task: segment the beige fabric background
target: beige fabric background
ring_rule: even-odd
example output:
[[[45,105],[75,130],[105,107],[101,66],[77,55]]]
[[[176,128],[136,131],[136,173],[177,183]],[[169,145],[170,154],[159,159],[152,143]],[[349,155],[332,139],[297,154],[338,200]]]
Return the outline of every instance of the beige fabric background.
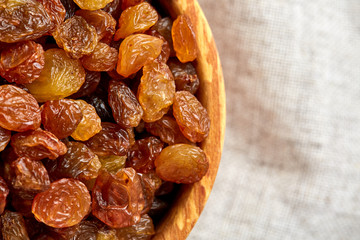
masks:
[[[297,239],[360,240],[360,0],[199,0],[212,28],[223,65],[227,98],[227,126],[223,156],[215,186],[203,213],[188,239],[192,240],[213,239]]]

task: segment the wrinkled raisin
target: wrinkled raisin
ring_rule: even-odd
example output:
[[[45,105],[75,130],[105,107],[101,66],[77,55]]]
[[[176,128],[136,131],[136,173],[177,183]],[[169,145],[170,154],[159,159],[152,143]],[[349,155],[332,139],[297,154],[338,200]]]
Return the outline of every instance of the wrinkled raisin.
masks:
[[[210,128],[210,120],[207,111],[197,99],[194,95],[187,91],[180,91],[176,93],[174,98],[173,113],[175,118],[182,132],[190,141],[195,142],[200,142],[204,140],[208,136]]]
[[[109,90],[108,101],[112,111],[115,121],[120,125],[126,128],[135,127],[139,124],[143,115],[143,110],[141,106],[133,93],[130,88],[125,85],[124,83],[116,81],[111,81],[109,85]]]
[[[16,212],[5,211],[3,215],[1,217],[1,224],[2,236],[4,240],[11,240],[15,239],[20,240],[29,240],[28,234],[25,226],[25,222],[23,216],[20,214]]]
[[[110,106],[106,103],[108,102],[99,96],[93,95],[92,96],[91,95],[87,101],[87,102],[95,108],[97,114],[98,114],[102,121],[113,121],[113,119]]]
[[[148,213],[151,208],[153,200],[154,200],[155,193],[159,188],[160,187],[162,182],[160,178],[153,172],[149,172],[151,173],[138,173],[139,176],[141,180],[141,183],[143,188],[144,202],[145,200],[144,208],[142,212],[142,214]]]
[[[145,124],[146,131],[152,134],[153,135],[158,136],[161,140],[162,141],[170,145],[176,144],[179,143],[190,143],[190,141],[186,138],[184,136],[180,130],[180,129],[176,121],[173,117],[165,115],[159,120],[154,122],[146,123]]]
[[[119,156],[113,155],[109,155],[107,156],[100,156],[99,159],[101,163],[101,167],[107,171],[111,173],[115,173],[119,170],[125,167],[125,163],[127,158],[127,156]]]
[[[111,0],[95,0],[97,1],[89,0],[74,0],[74,1],[81,9],[90,10],[96,10],[100,9],[104,7],[109,3],[113,1]]]
[[[169,108],[173,104],[173,100],[175,92],[175,84],[173,76],[170,70],[166,64],[162,62],[157,61],[153,61],[153,62],[144,66],[140,84],[138,88],[138,93],[137,93],[139,101],[144,111],[143,120],[146,122],[151,122],[159,120],[165,114],[166,114]]]
[[[176,88],[177,91],[189,91],[190,93],[195,94],[199,87],[200,83],[195,69],[192,63],[182,63],[176,59],[174,58],[170,60],[167,63],[173,74],[175,80]]]
[[[135,224],[140,221],[140,214],[144,206],[144,201],[142,192],[142,188],[139,176],[136,173],[134,169],[130,168],[120,169],[116,174],[111,174],[103,170],[99,175],[96,181],[92,194],[93,199],[92,206],[92,214],[95,216],[106,224],[111,227],[118,228],[127,227]]]
[[[6,129],[14,131],[24,131],[34,129],[40,128],[41,118],[40,109],[38,104],[34,97],[30,94],[18,87],[10,85],[0,85],[0,126]]]
[[[66,12],[65,8],[60,0],[36,0],[39,2],[43,5],[51,20],[53,24],[53,29],[52,27],[51,31],[55,30],[57,26],[58,26],[65,20]]]
[[[55,39],[59,47],[64,49],[68,55],[74,58],[79,58],[85,55],[87,55],[93,52],[98,42],[98,38],[97,35],[96,30],[93,26],[88,24],[85,19],[79,16],[75,16],[69,19],[64,22],[53,32],[53,36]]]
[[[94,136],[84,143],[95,153],[100,156],[115,155],[122,156],[126,154],[130,146],[129,139],[129,135],[125,129],[116,124],[107,122],[101,122],[102,130]]]
[[[174,49],[179,60],[183,63],[195,60],[196,59],[198,50],[194,31],[190,19],[187,15],[179,15],[173,24],[171,34],[172,32],[173,45]]]
[[[118,61],[118,51],[114,48],[113,48],[106,44],[101,42],[99,42],[92,53],[89,55],[85,56],[81,58],[81,62],[84,68],[90,71],[110,71],[114,69],[115,69],[117,61]]]
[[[33,40],[46,34],[53,26],[51,19],[44,7],[44,6],[35,0],[9,0],[5,1],[2,1],[0,7],[0,17],[1,21],[0,28],[0,42],[8,42],[6,43],[18,42],[26,40]]]
[[[66,19],[68,19],[74,16],[75,12],[78,8],[78,7],[74,2],[73,0],[61,0],[62,3],[66,10],[65,20]]]
[[[50,49],[45,51],[45,65],[38,79],[32,83],[26,85],[32,95],[40,102],[44,102],[50,100],[55,100],[67,97],[74,93],[78,91],[85,80],[85,71],[82,66],[79,60],[69,58],[66,54],[64,50],[60,49]]]
[[[122,10],[124,10],[132,6],[134,6],[143,2],[145,1],[143,0],[122,0],[122,5],[121,3]]]
[[[168,42],[158,31],[151,29],[146,32],[146,34],[148,34],[152,36],[156,37],[164,41],[163,42],[163,43],[161,52],[157,59],[158,60],[161,62],[167,63],[167,62],[169,58],[171,53],[171,49],[169,44]]]
[[[207,172],[209,165],[208,161],[205,154],[201,148],[187,144],[176,144],[167,147],[163,149],[159,156],[155,159],[156,172],[161,179],[177,183],[183,183],[188,184],[196,182],[200,180]]]
[[[41,72],[44,67],[44,51],[42,46],[32,41],[25,41],[27,42],[22,42],[8,48],[1,52],[0,67],[0,75],[5,78],[9,82],[14,82],[18,84],[24,84],[32,82],[39,77]]]
[[[128,153],[128,159],[125,166],[134,168],[138,172],[143,173],[147,173],[153,171],[155,167],[154,162],[157,157],[163,149],[163,143],[155,137],[150,137],[138,140],[137,140],[133,146],[130,149]]]
[[[85,10],[78,10],[75,14],[84,18],[87,22],[89,24],[95,27],[98,38],[98,40],[107,43],[111,42],[113,36],[115,32],[116,24],[116,20],[108,13],[104,11],[100,10],[93,11]]]
[[[69,227],[77,224],[89,213],[91,200],[89,192],[84,184],[78,180],[65,178],[51,183],[51,184],[49,189],[36,195],[32,205],[32,212],[37,220],[44,223],[49,226],[57,228]]]
[[[81,110],[83,116],[82,119],[78,125],[75,130],[71,135],[75,140],[84,141],[85,141],[92,137],[96,134],[101,130],[101,120],[99,116],[97,114],[93,106],[82,100],[75,100],[76,104],[77,103]]]
[[[158,57],[161,52],[162,48],[163,41],[161,39],[151,36],[143,34],[134,34],[125,38],[121,44],[119,50],[119,59],[117,65],[117,72],[121,75],[128,78],[131,74],[135,73],[139,70],[146,64],[152,61]]]
[[[158,15],[155,9],[147,2],[144,2],[139,4],[132,7],[127,8],[126,10],[122,12],[119,21],[119,28],[116,32],[114,38],[115,41],[125,38],[130,35],[134,33],[143,33],[151,27],[156,23],[158,19]]]
[[[15,153],[20,156],[27,157],[32,160],[40,160],[45,158],[54,159],[66,153],[67,149],[64,143],[61,142],[56,136],[49,132],[39,129],[37,130],[33,130],[16,134],[12,136],[10,144],[14,149]]]
[[[168,43],[170,50],[170,54],[172,57],[176,55],[175,51],[173,47],[173,42],[171,32],[173,23],[171,19],[168,17],[167,17],[160,19],[152,28],[152,30],[156,30],[158,32],[165,38]]]
[[[121,6],[121,4],[122,0],[113,0],[113,1],[107,4],[102,10],[108,13],[113,16],[114,19],[118,20],[122,11]]]
[[[49,172],[52,177],[61,178],[73,178],[81,180],[87,180],[96,178],[101,167],[101,164],[97,155],[94,154],[85,144],[78,142],[69,142],[67,144],[68,150],[66,154],[60,157],[55,161],[49,161],[50,166]]]
[[[76,104],[73,100],[65,99],[55,100],[46,102],[42,107],[42,111],[41,114],[42,118],[42,122],[44,129],[52,133],[57,137],[61,139],[65,138],[69,136],[73,133],[83,117],[82,112],[78,104]]]

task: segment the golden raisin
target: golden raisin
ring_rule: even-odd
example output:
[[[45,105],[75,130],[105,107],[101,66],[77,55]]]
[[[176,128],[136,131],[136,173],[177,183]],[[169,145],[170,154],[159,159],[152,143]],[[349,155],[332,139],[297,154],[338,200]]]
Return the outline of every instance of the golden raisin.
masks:
[[[187,91],[180,91],[175,93],[173,108],[173,113],[176,120],[182,132],[186,138],[193,142],[200,142],[204,140],[208,136],[210,128],[210,120],[207,111],[197,99],[194,95]]]
[[[53,182],[51,184],[49,189],[36,195],[32,205],[32,212],[37,220],[44,223],[49,226],[56,228],[61,228],[73,226],[81,222],[82,219],[88,214],[90,209],[91,199],[89,192],[84,184],[78,180],[66,178]]]
[[[32,95],[40,102],[42,102],[64,98],[78,91],[85,80],[85,71],[82,66],[79,60],[69,58],[66,54],[64,50],[60,49],[50,49],[45,52],[45,65],[38,79],[32,83],[26,85]]]
[[[198,50],[194,31],[189,17],[186,15],[179,15],[173,24],[171,34],[172,32],[173,45],[177,58],[183,63],[195,60],[196,59]]]
[[[116,32],[114,38],[115,41],[125,38],[130,35],[134,33],[143,33],[156,23],[158,19],[158,15],[155,9],[147,2],[144,2],[137,5],[130,7],[123,11],[120,17],[119,22],[119,28]]]
[[[151,122],[156,121],[162,118],[164,114],[166,114],[169,108],[173,104],[173,100],[175,92],[175,84],[173,76],[170,70],[166,64],[162,62],[157,61],[153,61],[153,62],[144,66],[140,84],[138,88],[138,93],[137,93],[139,101],[144,111],[143,120],[146,122]]]
[[[81,121],[80,122],[77,126],[75,130],[70,136],[76,140],[82,141],[85,141],[89,139],[98,133],[102,129],[101,124],[101,120],[99,116],[97,114],[95,108],[83,100],[75,100],[75,101],[81,109],[82,115],[83,116]]]
[[[196,146],[191,145],[187,144],[176,144],[164,148],[160,155],[156,158],[155,162],[156,172],[161,179],[177,183],[183,183],[188,184],[193,183],[198,181],[206,174],[209,167],[209,164],[205,154],[202,149]]]
[[[145,64],[149,63],[155,59],[160,55],[162,48],[163,41],[161,39],[151,36],[143,34],[135,34],[131,35],[124,39],[120,46],[119,51],[119,57],[117,65],[117,72],[121,75],[128,78],[131,74],[135,73],[142,68]]]
[[[95,0],[97,1],[91,0],[74,0],[74,1],[81,9],[90,10],[96,10],[100,9],[104,7],[109,3],[113,1],[114,0]]]

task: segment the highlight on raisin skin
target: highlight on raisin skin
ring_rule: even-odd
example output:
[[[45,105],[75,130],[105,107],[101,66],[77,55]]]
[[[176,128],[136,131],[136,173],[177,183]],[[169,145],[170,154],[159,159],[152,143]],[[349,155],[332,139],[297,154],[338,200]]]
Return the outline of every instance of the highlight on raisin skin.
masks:
[[[6,210],[1,216],[1,226],[2,238],[7,240],[8,239],[14,239],[29,240],[29,238],[23,216],[19,213],[15,212],[11,212]]]
[[[119,21],[119,28],[116,32],[114,38],[115,41],[125,38],[130,35],[134,33],[143,33],[155,24],[158,20],[158,15],[155,9],[147,2],[144,2],[137,5],[128,8],[122,12]]]
[[[112,110],[113,116],[116,122],[121,126],[127,128],[134,127],[138,126],[140,122],[143,115],[143,110],[136,97],[133,93],[130,88],[123,83],[118,81],[111,81],[109,84],[108,97],[108,101],[110,106]]]
[[[83,218],[88,214],[90,209],[91,199],[89,192],[84,184],[78,180],[68,178],[64,178],[51,183],[51,184],[49,189],[36,195],[32,205],[32,211],[35,217],[38,221],[42,222],[51,227],[58,228],[70,227],[80,223]]]
[[[143,215],[142,215],[140,220],[137,224],[127,227],[116,229],[116,234],[119,238],[120,239],[142,239],[146,240],[147,239],[151,239],[151,236],[155,234],[155,230],[153,222],[149,215],[145,214]]]
[[[176,59],[172,57],[167,63],[173,74],[175,80],[176,88],[177,91],[188,91],[192,94],[195,94],[199,88],[200,82],[196,72],[196,70],[192,64],[193,63],[187,62],[189,63],[182,63]]]
[[[43,5],[46,11],[50,17],[52,24],[53,22],[53,28],[49,31],[51,31],[55,30],[57,26],[58,26],[65,20],[66,12],[65,8],[62,3],[61,0],[36,0],[39,2]]]
[[[3,151],[10,141],[11,137],[11,131],[9,130],[3,129],[5,128],[0,127],[0,152]]]
[[[119,49],[119,57],[117,65],[117,72],[124,77],[128,77],[142,68],[145,64],[149,63],[155,59],[160,55],[162,48],[163,41],[161,39],[151,36],[143,34],[134,34],[125,38],[122,42]]]
[[[2,1],[0,7],[0,17],[1,21],[0,32],[0,42],[5,42],[10,43],[19,42],[27,40],[33,40],[38,38],[44,35],[52,29],[53,25],[50,17],[46,11],[43,5],[35,0],[9,0],[5,1]]]
[[[41,121],[40,109],[38,104],[35,98],[30,94],[18,87],[11,85],[0,85],[0,102],[3,104],[0,104],[0,126],[8,130],[21,132],[29,130],[36,129],[40,127]]]
[[[73,133],[83,117],[82,112],[78,104],[76,104],[73,100],[67,99],[63,99],[59,100],[47,101],[41,108],[42,123],[44,127],[44,129],[52,133],[57,137],[61,139],[65,138],[69,136]]]
[[[37,79],[40,75],[45,63],[44,58],[44,51],[42,46],[32,41],[25,41],[27,42],[22,42],[8,48],[2,51],[0,57],[0,75],[4,78],[10,83],[14,82],[18,84],[25,84],[30,83]]]
[[[114,48],[113,48],[106,44],[101,42],[99,42],[92,53],[88,55],[83,57],[80,59],[82,64],[84,68],[90,71],[110,71],[115,69],[118,59],[118,51]]]
[[[85,71],[78,59],[72,59],[66,55],[65,51],[61,49],[57,49],[49,49],[45,51],[45,65],[38,79],[32,83],[26,85],[32,95],[40,102],[45,102],[51,100],[55,100],[64,98],[69,96],[78,91],[84,82],[85,80]]]
[[[6,204],[6,200],[9,193],[9,189],[6,183],[2,177],[0,177],[0,213],[1,215],[4,211]]]
[[[203,150],[199,147],[187,144],[177,144],[166,147],[163,150],[155,160],[156,172],[159,177],[164,180],[167,181],[178,183],[190,184],[201,180],[202,177],[206,174],[209,167],[209,163]]]
[[[195,35],[190,19],[187,15],[181,15],[173,22],[172,31],[172,36],[174,49],[176,53],[177,58],[183,63],[193,61],[196,59],[198,53],[198,49],[196,41]]]
[[[173,113],[182,133],[183,133],[186,138],[193,142],[200,142],[204,140],[208,136],[210,129],[210,119],[206,109],[202,105],[197,99],[194,95],[187,91],[180,91],[175,93],[173,108]]]
[[[135,170],[131,168],[125,168],[120,170],[115,174],[113,174],[103,171],[99,174],[92,192],[92,214],[95,216],[107,225],[114,228],[119,228],[131,226],[139,222],[141,217],[141,212],[144,207],[144,201],[140,179]]]
[[[80,58],[93,52],[98,42],[96,30],[93,26],[88,24],[85,19],[79,16],[75,16],[68,19],[59,26],[53,33],[53,37],[55,38],[56,42],[60,48],[63,48],[68,55],[73,58]]]
[[[40,160],[45,158],[54,159],[66,153],[67,149],[64,143],[61,142],[56,136],[49,132],[39,129],[35,130],[14,134],[11,138],[11,145],[14,149],[15,153],[19,156],[27,157],[32,160]]]

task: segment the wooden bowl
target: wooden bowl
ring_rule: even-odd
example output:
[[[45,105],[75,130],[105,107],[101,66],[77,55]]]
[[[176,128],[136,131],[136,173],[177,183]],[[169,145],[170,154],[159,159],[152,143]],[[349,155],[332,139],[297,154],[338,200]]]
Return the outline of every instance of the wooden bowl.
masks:
[[[168,240],[177,240],[186,239],[191,230],[194,226],[203,209],[211,191],[218,169],[222,151],[225,127],[225,95],[223,78],[221,66],[214,39],[206,19],[197,1],[198,0],[158,0],[167,10],[174,20],[178,14],[185,14],[189,16],[193,25],[199,49],[199,54],[196,65],[197,71],[200,81],[200,88],[197,95],[199,99],[206,108],[209,114],[211,121],[211,129],[209,135],[206,139],[200,146],[205,152],[209,160],[210,164],[208,172],[201,181],[194,184],[186,185],[182,186],[173,205],[157,227],[156,234],[152,239],[159,240],[165,239]]]

